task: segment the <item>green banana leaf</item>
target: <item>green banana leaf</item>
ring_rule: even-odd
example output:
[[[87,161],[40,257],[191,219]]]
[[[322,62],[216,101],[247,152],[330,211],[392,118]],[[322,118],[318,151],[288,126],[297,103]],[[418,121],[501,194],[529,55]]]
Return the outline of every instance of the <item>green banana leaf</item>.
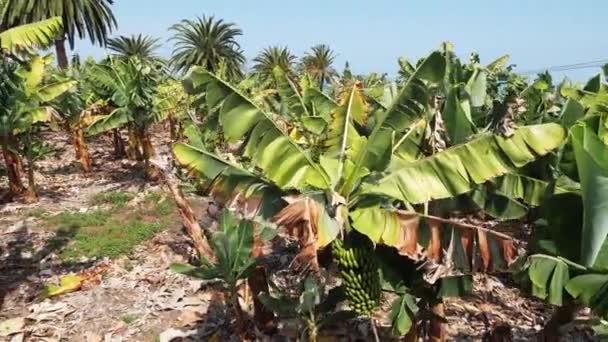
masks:
[[[582,301],[586,306],[591,306],[594,298],[600,291],[604,285],[608,283],[608,274],[584,274],[579,276],[574,277],[567,282],[565,288],[571,296]]]
[[[365,124],[367,109],[367,105],[358,87],[354,84],[349,91],[345,92],[344,97],[341,102],[341,105],[334,110],[328,132],[328,136],[324,143],[330,155],[337,159],[337,166],[335,170],[336,174],[330,176],[330,178],[339,181],[343,178],[346,158],[349,152],[358,142],[361,138],[354,125],[356,123],[363,125]],[[332,182],[332,188],[336,187],[338,182]]]
[[[335,101],[324,93],[313,87],[305,89],[303,94],[305,103],[309,103],[312,109],[311,115],[315,117],[321,117],[328,121],[330,120],[330,115],[335,109],[338,105]]]
[[[280,67],[275,67],[274,72],[274,77],[277,83],[277,90],[283,104],[286,106],[288,115],[297,118],[305,116],[310,116],[307,106],[302,95],[302,90],[298,89],[298,87]]]
[[[363,183],[357,195],[382,195],[410,203],[423,203],[432,200],[452,197],[470,191],[474,185],[483,183],[491,179],[508,173],[559,147],[565,138],[565,131],[559,124],[542,124],[538,125],[520,127],[510,138],[487,134],[465,144],[456,146],[416,162],[403,164],[398,167],[392,168],[392,172],[374,182]]]
[[[216,108],[219,104],[219,119],[228,142],[235,142],[245,138],[244,156],[250,158],[255,165],[264,171],[265,176],[283,189],[292,188],[302,190],[312,185],[322,188],[329,188],[328,176],[314,163],[308,154],[304,151],[279,127],[270,115],[264,112],[229,84],[201,68],[193,68],[190,78],[195,88],[202,87],[205,91],[208,108]]]
[[[564,288],[570,279],[569,267],[562,259],[546,255],[537,254],[529,257],[526,267],[532,285],[532,294],[538,298],[545,299],[550,303],[556,305],[562,305],[563,301]]]
[[[17,26],[0,33],[0,47],[10,51],[16,48],[30,48],[35,46],[39,48],[49,47],[54,41],[56,36],[62,31],[62,21],[60,17],[54,17],[48,19],[28,24]]]
[[[346,180],[340,191],[343,195],[350,190],[355,182],[354,175],[359,174],[357,170],[365,166],[368,170],[377,171],[385,169],[389,164],[391,158],[394,135],[404,133],[415,122],[423,118],[428,108],[430,97],[425,81],[432,83],[437,83],[443,80],[446,68],[446,61],[441,52],[435,51],[422,61],[418,67],[410,76],[390,107],[378,117],[373,130],[365,146],[354,159],[355,163],[354,171]]]
[[[468,93],[471,104],[471,106],[476,107],[480,107],[485,104],[487,84],[487,76],[486,71],[476,68],[465,87],[465,91]]]
[[[510,56],[508,55],[503,55],[497,59],[486,66],[486,70],[487,70],[491,73],[495,73],[504,67],[510,58]]]
[[[608,234],[608,146],[601,141],[591,123],[582,121],[572,127],[571,134],[581,186],[584,214],[582,234],[580,263],[587,267],[592,267],[596,262]]]
[[[210,195],[227,207],[236,209],[248,217],[260,216],[264,218],[270,218],[280,210],[285,204],[281,197],[283,193],[269,181],[265,180],[261,177],[228,162],[215,155],[204,150],[187,144],[178,143],[173,146],[173,150],[176,160],[187,168],[191,173],[195,173],[203,179],[212,181],[209,189]]]
[[[77,82],[75,81],[64,81],[45,85],[38,90],[38,95],[40,99],[44,102],[48,102],[53,100],[65,93],[67,91],[76,86]]]
[[[123,108],[119,108],[114,110],[109,114],[100,118],[91,124],[86,130],[87,135],[91,136],[95,135],[112,130],[112,129],[119,128],[130,122],[131,120],[130,116],[127,110]]]
[[[449,89],[442,114],[445,124],[447,133],[450,143],[454,145],[464,143],[473,133],[473,126],[469,107],[459,98],[460,86],[454,86]]]

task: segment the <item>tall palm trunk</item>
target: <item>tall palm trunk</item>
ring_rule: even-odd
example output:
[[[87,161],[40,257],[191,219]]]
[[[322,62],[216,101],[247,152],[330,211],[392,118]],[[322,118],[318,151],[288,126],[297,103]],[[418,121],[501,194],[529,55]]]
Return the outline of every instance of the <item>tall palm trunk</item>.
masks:
[[[58,64],[59,68],[63,69],[67,69],[69,65],[67,54],[65,46],[65,38],[63,38],[55,40],[55,46]]]
[[[24,188],[21,177],[21,170],[22,172],[21,164],[19,156],[14,153],[11,149],[11,147],[14,147],[14,137],[11,135],[5,136],[1,139],[1,144],[3,156],[6,165],[7,173],[9,181],[9,197],[13,198],[22,195],[25,189]]]
[[[88,151],[88,147],[86,143],[84,132],[81,128],[77,128],[74,132],[74,136],[73,143],[75,148],[76,156],[80,163],[84,173],[89,173],[91,170],[91,162],[90,155]]]
[[[124,143],[120,132],[119,129],[113,129],[112,132],[113,139],[114,155],[116,159],[120,159],[124,157],[126,154]]]

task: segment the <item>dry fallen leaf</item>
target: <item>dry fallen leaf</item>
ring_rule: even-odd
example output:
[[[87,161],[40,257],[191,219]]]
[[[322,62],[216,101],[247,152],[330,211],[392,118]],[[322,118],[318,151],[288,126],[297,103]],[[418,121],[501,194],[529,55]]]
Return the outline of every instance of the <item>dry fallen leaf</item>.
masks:
[[[14,318],[0,322],[0,337],[5,337],[21,332],[25,325],[25,317],[18,317]]]

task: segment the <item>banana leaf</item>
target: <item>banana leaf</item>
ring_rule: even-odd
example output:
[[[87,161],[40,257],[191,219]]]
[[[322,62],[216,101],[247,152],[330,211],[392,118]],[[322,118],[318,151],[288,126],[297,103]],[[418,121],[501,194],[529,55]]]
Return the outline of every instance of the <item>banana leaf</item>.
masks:
[[[60,17],[55,17],[28,24],[17,26],[0,33],[0,47],[10,51],[16,48],[29,48],[33,47],[44,48],[49,46],[54,42],[55,38],[62,30],[62,21]]]
[[[559,147],[565,138],[565,131],[559,124],[543,124],[542,125],[526,126],[519,128],[512,137],[508,138],[487,134],[465,144],[456,146],[416,162],[400,165],[378,180],[363,183],[357,195],[381,195],[386,196],[409,203],[423,203],[432,200],[452,197],[470,191],[474,185],[483,183],[491,179],[508,173]]]
[[[245,138],[244,156],[251,159],[254,164],[264,171],[265,176],[278,186],[285,189],[291,188],[301,190],[313,185],[322,188],[329,188],[328,177],[296,143],[290,139],[289,135],[280,128],[270,115],[264,112],[229,84],[200,68],[194,68],[190,77],[195,88],[202,87],[205,91],[208,108],[215,108],[219,106],[219,119],[228,142],[235,142]]]
[[[209,192],[211,196],[226,207],[240,212],[246,217],[251,218],[258,216],[268,219],[285,206],[285,202],[281,199],[282,192],[270,182],[236,165],[230,163],[211,153],[190,145],[179,143],[174,145],[173,150],[176,160],[187,168],[190,173],[195,173],[200,177],[211,181]]]
[[[358,207],[350,213],[353,228],[367,236],[373,241],[397,248],[400,254],[404,255],[416,261],[429,261],[431,266],[426,277],[432,283],[441,278],[472,273],[479,271],[490,271],[507,270],[523,255],[523,250],[517,247],[517,241],[504,234],[480,227],[456,221],[452,221],[405,211],[385,209],[379,206]]]
[[[568,265],[562,259],[546,255],[539,254],[530,256],[527,263],[524,267],[527,271],[532,284],[532,294],[537,297],[548,300],[551,304],[558,305],[562,305],[563,299],[564,289],[570,279],[570,274]]]
[[[90,136],[96,135],[105,132],[109,131],[116,128],[120,128],[131,121],[131,118],[127,110],[123,108],[118,108],[111,113],[105,116],[100,117],[99,119],[94,122],[86,129],[86,133]]]
[[[426,58],[410,76],[391,106],[379,117],[365,147],[355,161],[355,170],[364,167],[370,170],[377,171],[385,169],[389,164],[392,152],[393,134],[398,133],[404,133],[415,122],[422,119],[428,108],[430,97],[425,81],[432,83],[440,82],[445,76],[446,62],[441,52],[435,51]],[[343,190],[352,188],[354,180],[351,176],[344,184]]]
[[[581,256],[580,263],[587,267],[592,267],[596,262],[608,234],[608,146],[603,143],[598,136],[596,127],[589,121],[581,121],[572,127],[571,132],[572,142],[580,179],[584,213],[581,243]]]

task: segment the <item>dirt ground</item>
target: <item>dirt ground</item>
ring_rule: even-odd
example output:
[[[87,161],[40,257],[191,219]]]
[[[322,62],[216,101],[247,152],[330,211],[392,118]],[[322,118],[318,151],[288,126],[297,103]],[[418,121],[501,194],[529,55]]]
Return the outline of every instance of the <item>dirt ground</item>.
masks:
[[[58,231],[45,227],[45,221],[33,213],[43,211],[50,215],[69,210],[88,212],[99,207],[92,200],[96,194],[110,190],[121,190],[134,195],[123,211],[152,191],[163,191],[158,185],[146,184],[136,164],[126,160],[113,160],[110,137],[91,138],[90,146],[95,172],[83,177],[74,161],[74,152],[67,136],[59,133],[48,133],[46,137],[56,148],[55,155],[39,162],[36,175],[40,188],[41,202],[31,205],[14,203],[0,204],[0,323],[10,320],[12,329],[10,335],[0,328],[0,341],[79,341],[92,342],[124,341],[237,340],[229,334],[233,318],[222,303],[222,296],[214,283],[208,283],[171,272],[167,267],[173,262],[187,262],[192,249],[183,233],[176,213],[154,237],[144,242],[125,255],[113,259],[87,258],[66,263],[59,256],[61,249],[70,243],[69,238],[58,240]],[[508,281],[508,277],[480,275],[475,278],[475,292],[467,297],[447,300],[448,333],[454,341],[478,341],[488,331],[502,325],[509,327],[516,341],[534,341],[553,310],[550,306],[524,295]],[[78,291],[43,300],[39,297],[45,284],[56,283],[66,274],[102,270],[95,280]],[[364,322],[345,323],[343,332],[333,334],[332,340],[350,341],[371,339]],[[212,222],[207,214],[208,198],[188,196],[204,228]],[[580,325],[572,326],[569,341],[593,340]],[[158,132],[161,138],[156,148],[165,154],[169,147],[167,138]],[[276,265],[284,270],[289,263],[289,255],[280,255]],[[287,336],[267,337],[260,336],[260,340],[288,341]],[[6,189],[6,177],[0,177],[0,189]],[[270,272],[275,275],[283,271],[279,269]]]

